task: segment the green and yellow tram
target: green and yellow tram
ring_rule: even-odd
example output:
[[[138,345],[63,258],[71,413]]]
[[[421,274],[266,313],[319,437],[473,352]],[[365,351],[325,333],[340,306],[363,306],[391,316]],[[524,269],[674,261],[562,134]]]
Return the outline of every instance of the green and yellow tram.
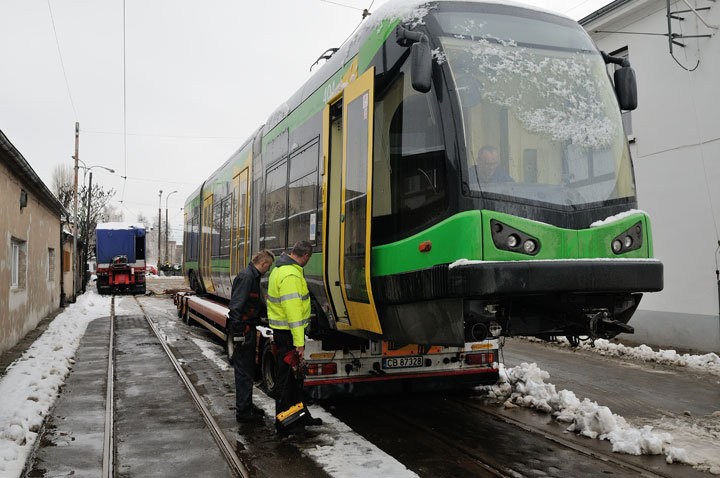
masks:
[[[218,169],[188,198],[185,208],[185,276],[195,291],[229,300],[232,279],[255,251],[265,248],[280,253],[299,240],[310,240],[316,251],[306,269],[313,305],[312,335],[329,340],[385,340],[396,344],[457,345],[497,335],[585,335],[608,338],[633,329],[627,324],[644,292],[662,290],[662,264],[654,259],[649,217],[637,208],[633,168],[619,110],[635,108],[634,76],[627,63],[600,53],[581,26],[566,17],[517,4],[441,1],[415,4],[388,2],[370,16],[359,30]],[[617,68],[613,85],[607,67]]]

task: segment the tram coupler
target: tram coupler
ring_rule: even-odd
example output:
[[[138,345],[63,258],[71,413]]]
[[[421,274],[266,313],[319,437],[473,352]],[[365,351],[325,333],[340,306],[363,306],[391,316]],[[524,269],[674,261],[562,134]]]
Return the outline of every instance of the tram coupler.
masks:
[[[616,319],[612,318],[608,310],[604,309],[603,310],[593,311],[593,313],[587,315],[589,319],[589,326],[590,336],[593,338],[602,338],[609,339],[614,337],[621,333],[633,334],[635,329],[631,326]]]

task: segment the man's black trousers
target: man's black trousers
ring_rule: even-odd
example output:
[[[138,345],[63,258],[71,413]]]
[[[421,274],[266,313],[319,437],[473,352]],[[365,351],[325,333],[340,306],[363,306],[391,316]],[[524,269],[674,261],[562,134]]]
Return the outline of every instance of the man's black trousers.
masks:
[[[252,410],[252,393],[254,382],[255,373],[256,343],[256,326],[249,326],[249,331],[244,334],[244,342],[241,346],[236,342],[232,360],[234,368],[236,395],[236,418],[250,414]]]
[[[301,391],[302,383],[298,381],[295,373],[290,366],[284,359],[289,352],[294,352],[295,348],[292,344],[292,336],[290,332],[286,330],[273,330],[274,342],[277,347],[277,354],[276,358],[278,366],[277,371],[277,389],[275,405],[276,415],[288,409],[292,406],[302,401],[302,395]]]

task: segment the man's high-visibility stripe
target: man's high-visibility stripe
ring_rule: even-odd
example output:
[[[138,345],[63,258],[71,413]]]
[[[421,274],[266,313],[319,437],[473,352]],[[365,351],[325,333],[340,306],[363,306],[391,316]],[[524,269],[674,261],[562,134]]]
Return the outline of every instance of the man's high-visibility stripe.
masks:
[[[290,322],[290,323],[280,320],[269,319],[269,325],[276,327],[286,327],[292,328],[299,327],[303,327],[307,324],[309,324],[309,319],[305,319],[300,321]]]
[[[292,294],[287,294],[277,298],[270,296],[269,295],[267,301],[275,303],[280,303],[286,300],[297,299],[299,299],[304,300],[309,298],[309,294],[301,295],[298,293],[290,293]]]

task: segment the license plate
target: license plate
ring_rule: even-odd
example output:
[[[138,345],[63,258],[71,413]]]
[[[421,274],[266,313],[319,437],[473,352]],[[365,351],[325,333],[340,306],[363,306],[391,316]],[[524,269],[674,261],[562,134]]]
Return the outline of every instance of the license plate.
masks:
[[[382,364],[382,368],[386,369],[391,368],[400,368],[421,367],[423,364],[423,360],[422,356],[410,356],[406,357],[390,357],[384,358]]]

